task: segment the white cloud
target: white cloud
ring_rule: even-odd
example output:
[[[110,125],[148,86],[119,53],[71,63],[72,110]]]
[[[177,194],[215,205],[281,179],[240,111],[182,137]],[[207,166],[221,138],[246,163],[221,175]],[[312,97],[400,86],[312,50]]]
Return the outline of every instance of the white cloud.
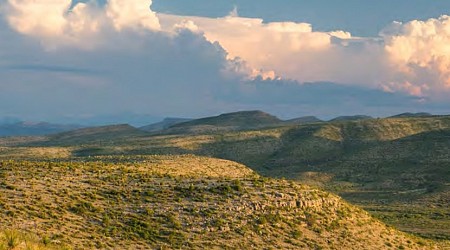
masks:
[[[401,90],[406,91],[414,95],[437,95],[448,94],[450,91],[450,16],[442,16],[437,19],[432,18],[426,21],[420,21],[416,20],[403,24],[398,22],[394,23],[383,31],[381,33],[385,41],[385,49],[392,72],[391,81],[387,83],[394,90]]]
[[[379,37],[370,37],[366,38],[354,37],[348,32],[342,31],[321,32],[313,30],[311,25],[306,23],[280,22],[264,23],[262,19],[240,17],[233,15],[221,18],[185,17],[159,14],[160,19],[167,29],[181,20],[193,23],[197,30],[203,31],[207,39],[212,42],[217,42],[227,51],[229,59],[238,58],[245,62],[248,68],[247,73],[251,76],[258,75],[269,78],[274,75],[303,82],[330,81],[348,84],[355,84],[372,87],[394,92],[399,91],[415,96],[426,96],[437,97],[448,94],[450,90],[450,17],[446,16],[425,21],[415,20],[404,24],[396,22],[382,31]]]
[[[97,100],[102,102],[101,111],[123,108],[121,103],[127,103],[127,108],[144,112],[149,107],[156,109],[163,107],[166,115],[170,109],[188,114],[194,110],[217,110],[228,101],[230,106],[237,107],[248,98],[244,94],[241,101],[233,98],[241,92],[251,92],[243,82],[251,80],[260,83],[261,87],[253,86],[249,89],[256,89],[254,97],[267,106],[274,105],[275,101],[292,103],[300,102],[292,92],[314,104],[321,102],[320,95],[328,85],[317,87],[310,100],[300,89],[284,87],[275,91],[280,79],[291,79],[301,82],[327,81],[380,89],[386,92],[398,92],[423,97],[448,94],[449,76],[449,40],[448,16],[429,20],[425,22],[395,23],[378,37],[372,38],[353,37],[348,31],[319,32],[314,30],[310,23],[278,22],[265,23],[262,19],[238,17],[236,10],[231,16],[220,18],[189,17],[155,13],[150,9],[151,1],[131,0],[110,0],[102,7],[94,1],[79,3],[70,11],[70,0],[7,0],[3,13],[10,27],[23,36],[24,40],[40,41],[45,50],[40,50],[37,46],[15,49],[22,58],[15,63],[45,64],[85,69],[91,69],[95,74],[71,72],[22,71],[1,73],[11,83],[6,92],[0,93],[5,98],[13,93],[31,98],[39,98],[26,88],[40,92],[48,104],[45,109],[58,109],[50,106],[63,99],[76,113],[79,98],[71,93],[86,91],[100,81],[100,87],[93,87],[83,105],[83,111],[89,111]],[[57,80],[58,99],[53,102],[45,93],[50,89],[46,79]],[[362,93],[360,99],[367,95],[376,101],[378,92]],[[339,97],[347,90],[353,99],[352,87],[340,89]],[[344,98],[336,98],[332,105],[331,112]],[[324,94],[326,99],[335,94],[331,91]],[[272,93],[276,93],[273,98],[267,98]],[[305,91],[310,91],[311,87],[304,87]]]
[[[159,21],[154,12],[149,9],[152,3],[151,1],[133,0],[110,0],[107,4],[107,8],[106,12],[108,17],[113,21],[114,27],[118,30],[128,27],[133,28],[140,28],[140,27],[151,30],[159,30],[160,26]]]
[[[22,0],[8,0],[7,18],[12,27],[16,29],[17,31],[25,34],[49,36],[56,36],[61,34],[64,32],[64,28],[66,24],[66,19],[63,17],[70,7],[71,1],[49,0],[38,1]]]
[[[108,33],[116,33],[130,29],[136,32],[144,30],[149,30],[156,31],[160,29],[159,21],[155,13],[150,10],[151,1],[129,0],[109,0],[105,6],[99,6],[95,0],[88,1],[87,3],[78,3],[71,9],[72,0],[8,0],[4,7],[6,14],[6,18],[11,27],[20,33],[39,39],[47,49],[53,49],[66,46],[75,46],[87,49],[93,49],[102,46],[109,42],[107,38]]]
[[[166,30],[180,22],[192,21],[199,30],[203,31],[206,38],[212,42],[217,42],[227,51],[229,59],[241,58],[249,68],[248,74],[253,76],[260,72],[260,76],[270,78],[273,74],[283,78],[294,79],[300,82],[329,81],[352,83],[362,82],[375,85],[376,81],[372,78],[367,79],[367,75],[374,75],[380,66],[378,62],[374,64],[374,58],[368,58],[368,56],[378,57],[379,48],[375,46],[376,42],[370,39],[353,38],[349,32],[342,31],[318,32],[313,30],[311,24],[288,22],[276,22],[266,23],[261,19],[240,17],[232,15],[221,18],[187,17],[159,14],[160,21]]]

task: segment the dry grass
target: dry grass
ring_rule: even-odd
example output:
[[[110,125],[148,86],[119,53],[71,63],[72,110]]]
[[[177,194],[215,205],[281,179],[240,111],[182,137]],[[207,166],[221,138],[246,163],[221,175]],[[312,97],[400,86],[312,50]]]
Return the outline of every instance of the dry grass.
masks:
[[[365,212],[342,201],[339,197],[289,181],[261,178],[242,165],[228,161],[187,155],[179,156],[113,157],[87,158],[82,161],[4,161],[0,162],[0,224],[4,229],[11,228],[36,233],[38,241],[55,244],[58,249],[70,245],[76,249],[125,249],[178,248],[207,249],[219,248],[246,249],[250,248],[307,249],[386,249],[388,245],[395,249],[438,249],[447,245],[440,245],[404,234],[386,226],[371,217]]]

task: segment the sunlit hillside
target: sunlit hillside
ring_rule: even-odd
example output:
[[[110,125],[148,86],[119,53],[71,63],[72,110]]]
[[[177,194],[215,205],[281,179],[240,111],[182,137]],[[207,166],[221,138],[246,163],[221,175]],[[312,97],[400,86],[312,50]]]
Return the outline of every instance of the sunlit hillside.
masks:
[[[447,246],[445,242],[437,243],[404,234],[379,222],[360,209],[350,205],[337,196],[290,181],[263,178],[241,164],[229,161],[187,155],[172,156],[108,157],[79,159],[75,161],[0,161],[0,185],[1,229],[6,230],[0,244],[5,249],[30,249],[25,247],[80,249],[137,249],[160,248],[234,248],[331,249],[436,249]],[[23,232],[33,232],[33,238],[26,240]],[[10,232],[14,233],[14,244],[10,242]]]

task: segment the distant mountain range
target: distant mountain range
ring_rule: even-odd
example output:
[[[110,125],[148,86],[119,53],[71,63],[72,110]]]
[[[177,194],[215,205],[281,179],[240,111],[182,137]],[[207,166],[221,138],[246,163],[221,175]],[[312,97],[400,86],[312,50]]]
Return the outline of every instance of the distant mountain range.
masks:
[[[214,133],[222,131],[234,131],[264,128],[287,125],[298,125],[323,122],[324,121],[314,116],[307,116],[286,120],[282,120],[270,114],[257,110],[255,111],[243,111],[223,114],[216,116],[202,118],[198,119],[182,118],[166,118],[159,122],[139,127],[140,131],[151,133],[176,134],[191,134]],[[75,130],[87,127],[91,127],[91,125],[63,124],[59,124],[43,122],[31,122],[21,121],[16,118],[7,117],[5,118],[0,118],[0,136],[24,136],[47,135]],[[128,124],[144,124],[145,119],[152,121],[158,119],[153,116],[137,115],[120,115],[122,120],[129,118]],[[361,120],[373,119],[373,117],[364,115],[357,115],[353,116],[340,116],[328,121],[332,122],[355,121]],[[433,115],[428,113],[402,113],[389,118],[427,117]],[[113,124],[118,116],[106,116],[96,119],[94,125],[101,121],[102,124]],[[87,124],[85,120],[81,120],[79,124]],[[99,126],[104,128],[109,126]],[[130,125],[130,128],[136,129]]]
[[[242,130],[263,128],[284,125],[302,124],[319,122],[323,121],[313,116],[301,117],[284,121],[270,114],[256,110],[254,111],[244,111],[228,113],[215,116],[197,119],[168,118],[161,122],[139,128],[148,132],[160,132],[166,134],[182,134],[186,133],[190,134],[213,133],[223,131],[237,131]]]
[[[0,136],[18,136],[45,135],[63,132],[81,128],[83,126],[77,125],[68,125],[54,124],[43,122],[34,123],[32,122],[16,122],[14,123],[8,123],[0,124]]]

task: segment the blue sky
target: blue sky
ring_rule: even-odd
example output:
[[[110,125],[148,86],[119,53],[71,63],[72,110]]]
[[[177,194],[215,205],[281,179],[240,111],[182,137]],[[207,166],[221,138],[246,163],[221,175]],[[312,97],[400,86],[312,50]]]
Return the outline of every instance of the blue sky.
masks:
[[[92,2],[85,4],[62,1],[3,0],[0,25],[0,103],[0,117],[16,117],[27,120],[61,122],[86,122],[90,120],[99,123],[130,122],[138,126],[165,117],[199,117],[240,110],[261,109],[285,119],[312,114],[326,119],[341,115],[362,114],[385,116],[403,112],[425,111],[441,114],[450,113],[450,18],[442,15],[450,14],[450,1],[355,1],[224,1],[195,1],[167,0],[163,1],[113,0],[96,4]]]

